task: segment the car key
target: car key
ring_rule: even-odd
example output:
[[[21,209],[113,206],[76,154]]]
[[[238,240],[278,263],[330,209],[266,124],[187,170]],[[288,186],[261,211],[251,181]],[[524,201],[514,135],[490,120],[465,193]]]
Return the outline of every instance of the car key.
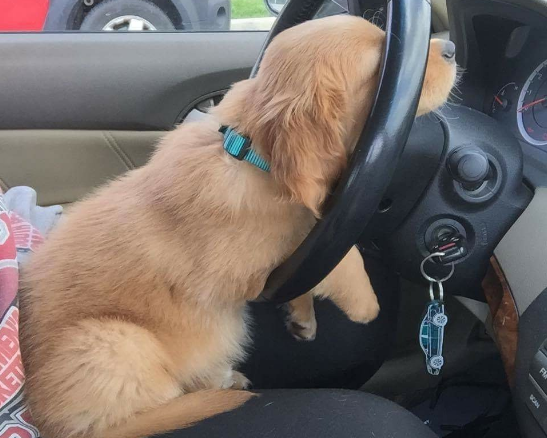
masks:
[[[447,264],[458,260],[464,257],[468,254],[468,251],[465,237],[456,232],[457,233],[448,234],[441,236],[436,243],[431,249],[432,252],[444,253],[444,255],[436,257],[435,262],[442,264]]]

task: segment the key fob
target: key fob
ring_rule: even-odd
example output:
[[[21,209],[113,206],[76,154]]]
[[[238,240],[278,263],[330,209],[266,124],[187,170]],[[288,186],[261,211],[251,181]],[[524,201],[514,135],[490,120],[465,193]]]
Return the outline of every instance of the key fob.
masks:
[[[448,318],[445,313],[445,306],[441,301],[433,300],[428,303],[425,313],[420,326],[419,341],[425,356],[426,365],[428,373],[432,375],[439,375],[444,363],[443,352],[444,328],[448,322]]]

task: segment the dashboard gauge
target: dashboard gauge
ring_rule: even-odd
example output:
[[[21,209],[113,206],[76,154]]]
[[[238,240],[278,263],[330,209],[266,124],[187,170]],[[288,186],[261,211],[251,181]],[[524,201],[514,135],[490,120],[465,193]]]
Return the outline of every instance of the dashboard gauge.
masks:
[[[525,83],[521,91],[517,107],[517,121],[519,130],[524,139],[531,144],[538,146],[543,146],[547,145],[547,59],[535,69]]]
[[[503,86],[497,93],[494,97],[491,108],[491,115],[495,115],[503,111],[506,112],[510,110],[517,98],[518,94],[519,87],[514,81]]]

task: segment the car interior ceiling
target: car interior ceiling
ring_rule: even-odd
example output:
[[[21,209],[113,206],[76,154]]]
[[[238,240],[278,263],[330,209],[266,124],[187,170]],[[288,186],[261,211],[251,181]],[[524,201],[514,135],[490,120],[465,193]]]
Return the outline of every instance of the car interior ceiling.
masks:
[[[344,392],[345,414],[356,420],[345,428],[333,422],[329,437],[351,432],[356,436],[392,405],[384,404],[387,398],[406,409],[400,415],[409,435],[387,422],[376,425],[378,436],[393,426],[393,436],[419,436],[419,425],[406,418],[408,410],[439,437],[547,437],[547,268],[547,226],[547,106],[534,103],[547,94],[547,3],[533,0],[432,0],[432,37],[454,40],[463,77],[449,104],[437,114],[419,118],[415,122],[395,174],[377,210],[358,242],[382,309],[378,319],[366,326],[351,323],[331,302],[315,302],[319,329],[315,342],[296,342],[285,330],[283,309],[268,303],[251,303],[255,323],[252,350],[242,369],[258,390],[266,390],[263,405],[252,404],[244,416],[226,417],[226,423],[209,422],[174,437],[237,436],[241,421],[248,422],[248,436],[286,436],[298,429],[299,436],[323,436],[317,421],[302,424],[285,422],[289,411],[314,410],[315,417],[341,415],[331,393],[287,393],[287,389],[347,389],[363,391],[357,396]],[[267,32],[120,34],[83,33],[0,34],[0,125],[0,189],[24,185],[36,188],[41,205],[61,204],[68,207],[107,180],[145,164],[159,138],[176,125],[207,117],[203,110],[219,102],[232,83],[247,78],[266,39]],[[418,332],[428,300],[428,284],[420,272],[420,264],[448,234],[464,250],[454,256],[455,275],[444,283],[444,301],[449,319],[444,338],[444,364],[441,375],[428,374]],[[487,163],[484,175],[471,182],[460,165],[467,160]],[[385,0],[358,0],[360,11],[385,11]],[[268,423],[261,423],[267,403],[277,406]],[[447,272],[441,262],[431,267],[438,276]]]

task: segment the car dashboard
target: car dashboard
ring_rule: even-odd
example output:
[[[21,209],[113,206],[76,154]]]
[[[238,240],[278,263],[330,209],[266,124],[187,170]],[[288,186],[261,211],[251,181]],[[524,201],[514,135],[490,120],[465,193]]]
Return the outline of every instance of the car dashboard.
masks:
[[[456,44],[458,49],[457,61],[464,71],[461,92],[454,101],[478,110],[494,118],[518,140],[523,149],[526,179],[533,186],[543,186],[547,184],[547,100],[547,3],[540,1],[523,1],[515,0],[502,2],[487,0],[448,0],[450,20],[451,38]]]
[[[525,147],[531,146],[547,153],[547,84],[545,80],[547,76],[547,33],[535,28],[524,25],[516,28],[512,31],[504,51],[499,67],[493,71],[492,87],[488,90],[485,105],[485,111],[512,131]]]
[[[545,226],[547,207],[547,2],[538,0],[505,0],[501,2],[489,0],[449,0],[450,36],[457,46],[457,62],[464,70],[458,103],[482,112],[499,122],[499,130],[516,139],[515,146],[520,145],[522,149],[524,182],[534,192],[533,199],[493,252],[503,271],[511,291],[516,310],[520,318],[515,371],[514,405],[524,437],[547,437],[547,317],[547,272],[546,268],[547,254],[547,231]]]

